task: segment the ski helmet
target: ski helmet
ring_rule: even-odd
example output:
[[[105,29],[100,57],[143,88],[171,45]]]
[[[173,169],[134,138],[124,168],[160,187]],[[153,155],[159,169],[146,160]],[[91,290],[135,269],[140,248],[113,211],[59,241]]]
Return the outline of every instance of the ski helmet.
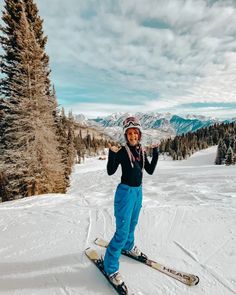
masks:
[[[139,119],[136,117],[132,117],[134,116],[126,118],[123,122],[123,132],[125,136],[125,137],[127,140],[126,133],[129,128],[134,128],[138,129],[140,134],[139,139],[139,140],[141,139],[142,131],[141,125]]]

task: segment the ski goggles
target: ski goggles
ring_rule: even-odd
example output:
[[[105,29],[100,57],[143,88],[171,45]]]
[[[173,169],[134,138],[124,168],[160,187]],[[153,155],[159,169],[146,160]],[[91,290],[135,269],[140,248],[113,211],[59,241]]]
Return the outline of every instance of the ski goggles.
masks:
[[[128,118],[124,120],[123,124],[123,128],[128,128],[126,127],[135,126],[133,127],[137,126],[140,127],[140,123],[138,118],[134,117],[128,117]]]

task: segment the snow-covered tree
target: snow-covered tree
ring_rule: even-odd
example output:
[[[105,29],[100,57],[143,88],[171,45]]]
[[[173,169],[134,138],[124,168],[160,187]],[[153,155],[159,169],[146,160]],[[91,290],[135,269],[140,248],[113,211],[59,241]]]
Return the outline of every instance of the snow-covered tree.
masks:
[[[69,176],[71,172],[71,168],[75,162],[76,153],[75,146],[75,142],[74,144],[75,138],[74,131],[72,126],[69,126],[67,137],[67,161],[66,166],[67,176]]]
[[[65,185],[64,168],[61,162],[61,157],[58,151],[58,142],[56,136],[55,124],[47,94],[47,78],[45,65],[42,61],[44,51],[35,38],[35,34],[28,20],[23,2],[19,2],[18,5],[19,18],[17,22],[9,20],[11,13],[10,9],[4,15],[8,14],[5,31],[5,41],[8,40],[12,47],[11,51],[9,47],[6,48],[7,63],[5,63],[5,69],[13,63],[4,74],[6,74],[6,87],[2,94],[6,96],[2,102],[3,114],[0,124],[0,171],[5,174],[8,180],[7,186],[8,194],[7,198],[12,199],[29,195],[50,192],[61,192],[65,190]],[[10,1],[6,1],[8,9],[11,8]],[[12,50],[12,63],[9,54]],[[12,36],[14,36],[14,42],[11,43]]]
[[[216,157],[215,162],[216,165],[220,165],[223,164],[225,158],[226,152],[226,146],[222,138],[219,142],[217,149],[217,153]]]
[[[230,165],[234,164],[234,155],[232,147],[230,146],[227,151],[225,159],[225,163],[226,165]]]
[[[199,150],[205,149],[211,146],[220,144],[217,154],[215,164],[223,164],[225,160],[226,151],[230,145],[234,151],[236,148],[236,123],[232,122],[227,124],[223,123],[199,129],[194,132],[188,132],[188,133],[176,136],[173,139],[169,138],[161,141],[160,146],[160,152],[169,154],[173,159],[180,159],[185,158],[190,155]]]
[[[0,29],[2,33],[0,37],[0,42],[5,53],[1,57],[1,72],[5,75],[0,81],[0,90],[2,95],[7,98],[11,98],[12,94],[11,84],[14,82],[12,80],[13,76],[13,72],[18,62],[17,58],[19,57],[15,53],[17,49],[16,32],[17,27],[18,29],[22,8],[22,2],[19,0],[12,1],[7,0],[9,1],[5,1],[5,9],[2,15],[2,19],[6,26],[1,26]]]

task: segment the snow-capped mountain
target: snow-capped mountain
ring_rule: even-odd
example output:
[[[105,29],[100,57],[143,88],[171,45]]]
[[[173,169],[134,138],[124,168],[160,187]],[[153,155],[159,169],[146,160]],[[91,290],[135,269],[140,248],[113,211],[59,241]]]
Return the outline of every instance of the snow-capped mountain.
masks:
[[[185,117],[178,116],[167,113],[164,114],[158,113],[151,112],[153,113],[138,113],[134,114],[128,113],[116,113],[106,117],[93,119],[104,127],[110,127],[117,126],[122,127],[122,123],[125,118],[130,115],[134,115],[140,118],[143,129],[157,129],[161,131],[169,132],[171,134],[177,134],[177,135],[191,131],[195,131],[200,128],[209,126],[215,123],[220,122],[220,120],[202,116],[198,116],[188,115]]]
[[[175,130],[177,135],[178,135],[189,132],[193,132],[201,128],[210,126],[216,123],[217,123],[221,122],[217,119],[213,119],[202,116],[193,118],[188,117],[184,118],[176,115],[173,115],[169,122],[171,125]]]
[[[140,118],[143,129],[159,129],[159,131],[163,131],[177,134],[177,135],[191,131],[195,131],[200,128],[209,126],[215,123],[220,122],[220,120],[202,116],[198,116],[188,115],[186,117],[182,117],[168,113],[163,114],[157,113],[151,112],[153,113],[138,113],[134,114],[128,113],[116,113],[109,116],[95,119],[93,120],[100,124],[104,127],[110,127],[117,126],[122,127],[122,123],[125,118],[130,115],[134,115]]]
[[[214,124],[223,122],[228,123],[236,120],[234,119],[224,121],[216,118],[212,118],[198,115],[190,115],[182,116],[174,115],[170,113],[166,113],[162,114],[153,112],[145,113],[138,112],[138,113],[120,113],[114,113],[108,116],[104,117],[99,117],[95,119],[91,119],[87,120],[87,125],[96,125],[104,128],[104,132],[116,140],[120,142],[124,141],[122,131],[122,123],[125,118],[132,115],[137,116],[140,120],[143,130],[143,141],[148,144],[152,143],[157,142],[161,139],[174,136],[189,132],[193,132],[201,128],[210,126]]]
[[[81,125],[81,126],[88,127],[101,127],[103,126],[94,120],[89,119],[83,114],[75,114],[74,117],[75,121]]]

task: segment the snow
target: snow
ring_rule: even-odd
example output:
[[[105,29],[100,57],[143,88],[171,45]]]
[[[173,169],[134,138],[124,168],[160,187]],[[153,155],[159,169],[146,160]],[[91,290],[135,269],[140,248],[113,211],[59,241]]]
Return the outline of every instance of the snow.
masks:
[[[216,146],[195,154],[187,160],[175,161],[161,157],[156,170],[152,176],[144,174],[143,191],[144,195],[143,206],[136,232],[136,244],[150,257],[168,266],[198,275],[200,279],[199,286],[189,287],[146,266],[121,256],[120,270],[133,294],[188,295],[225,295],[236,294],[236,166],[214,166]],[[94,158],[86,160],[84,164],[75,166],[71,180],[71,186],[66,194],[52,194],[37,196],[0,204],[0,294],[23,295],[77,295],[116,294],[105,279],[84,255],[84,249],[91,245],[102,254],[105,250],[93,245],[93,241],[97,236],[109,240],[114,232],[113,197],[115,189],[120,179],[120,169],[113,177],[106,174],[106,162]]]

